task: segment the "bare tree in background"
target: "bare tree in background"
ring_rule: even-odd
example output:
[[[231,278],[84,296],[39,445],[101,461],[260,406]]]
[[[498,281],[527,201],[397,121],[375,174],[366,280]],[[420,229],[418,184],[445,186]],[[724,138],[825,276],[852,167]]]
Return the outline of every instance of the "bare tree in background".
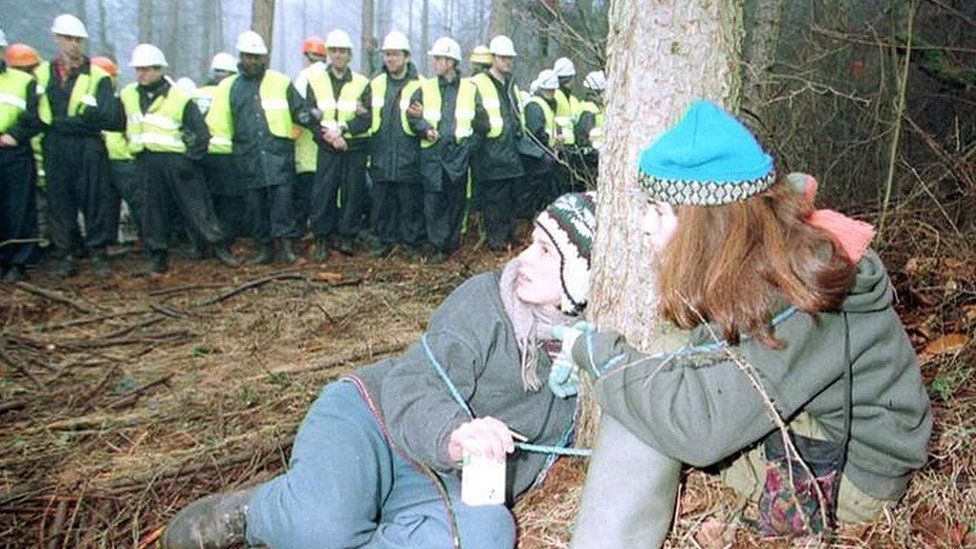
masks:
[[[501,34],[507,35],[511,33],[511,4],[512,0],[490,0],[491,9],[488,26],[488,38]]]
[[[361,23],[361,43],[362,47],[361,64],[361,72],[368,75],[372,72],[371,59],[372,52],[368,51],[376,37],[376,29],[374,0],[363,0],[362,4]]]
[[[651,3],[618,1],[611,4],[610,21],[614,21],[608,41],[608,69],[609,79],[605,149],[601,153],[596,241],[594,245],[593,279],[589,312],[598,324],[620,330],[630,342],[646,350],[654,350],[656,334],[651,329],[655,313],[654,282],[651,273],[652,255],[638,226],[639,208],[635,208],[625,189],[637,187],[635,163],[640,150],[678,118],[694,98],[708,98],[723,104],[734,111],[738,103],[740,72],[738,68],[742,27],[742,8],[739,0],[689,0],[681,2]],[[583,418],[583,439],[591,435],[596,406],[590,400]]]
[[[251,29],[257,32],[264,39],[266,44],[273,44],[273,27],[275,7],[275,0],[252,0],[252,8]]]
[[[743,80],[743,103],[748,108],[754,108],[764,102],[766,93],[767,73],[775,61],[782,22],[783,0],[755,0],[745,12],[746,35],[743,47],[743,66],[745,74]]]
[[[153,0],[139,0],[139,6],[138,10],[139,18],[139,28],[138,41],[141,43],[148,43],[152,42]]]
[[[429,49],[429,10],[430,12],[429,0],[422,0],[422,18],[421,41],[421,46],[419,56],[422,68],[422,72],[426,73],[428,72],[427,61],[427,57],[426,53]]]

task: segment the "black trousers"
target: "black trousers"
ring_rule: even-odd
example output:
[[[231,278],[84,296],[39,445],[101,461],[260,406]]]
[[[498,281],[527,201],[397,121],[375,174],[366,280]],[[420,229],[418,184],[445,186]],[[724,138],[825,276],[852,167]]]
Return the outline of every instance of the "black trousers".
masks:
[[[79,254],[83,247],[100,248],[115,242],[118,228],[118,198],[110,183],[107,153],[101,136],[72,136],[49,132],[45,137],[42,144],[51,211],[52,233],[56,247],[64,254]],[[77,219],[79,211],[84,216],[85,234],[83,239]]]
[[[423,187],[419,181],[402,182],[392,181],[375,181],[373,195],[375,212],[377,219],[377,239],[384,244],[392,244],[398,242],[412,246],[419,246],[425,240],[425,226],[423,205],[424,195]]]
[[[509,244],[511,237],[512,224],[515,202],[515,188],[522,182],[522,177],[504,179],[486,180],[479,180],[478,183],[481,189],[483,220],[489,248],[496,250],[502,249]]]
[[[345,238],[355,237],[359,231],[366,227],[367,204],[366,167],[367,155],[365,151],[352,151],[340,152],[324,149],[319,147],[317,169],[310,196],[309,219],[312,233],[319,238],[336,234]]]
[[[244,197],[248,221],[251,225],[251,237],[260,244],[270,243],[273,238],[295,238],[299,236],[295,222],[292,206],[292,200],[293,186],[291,181],[280,184],[261,188],[247,189]]]
[[[424,212],[428,241],[434,249],[445,254],[453,252],[459,247],[462,221],[466,196],[466,177],[452,182],[445,172],[441,171],[442,180],[439,191],[425,191],[424,198]]]
[[[142,152],[135,158],[137,185],[144,199],[142,215],[142,236],[145,248],[151,252],[166,251],[174,217],[177,212],[184,225],[211,244],[221,244],[226,240],[213,209],[211,198],[201,173],[197,170],[189,177],[180,177],[185,161],[183,154]]]
[[[139,190],[135,162],[126,160],[109,160],[110,181],[117,197],[127,203],[132,216],[132,221],[141,232],[142,221],[141,223],[143,205],[141,199],[144,193]],[[120,204],[117,200],[114,205],[117,216],[120,209]]]
[[[8,240],[37,238],[38,233],[34,165],[32,151],[29,144],[12,148],[0,148],[0,205],[0,242]],[[14,265],[22,266],[32,259],[37,249],[36,244],[11,244],[0,247],[0,266],[5,268]]]
[[[304,236],[308,229],[309,211],[312,187],[314,183],[315,172],[296,173],[294,180],[292,207],[297,231],[300,236]]]

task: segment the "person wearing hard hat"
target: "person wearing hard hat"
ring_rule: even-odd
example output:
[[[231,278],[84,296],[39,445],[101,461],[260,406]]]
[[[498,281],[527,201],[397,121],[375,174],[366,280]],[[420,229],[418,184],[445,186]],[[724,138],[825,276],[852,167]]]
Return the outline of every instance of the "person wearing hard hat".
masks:
[[[573,62],[568,57],[561,57],[554,62],[553,70],[558,79],[559,86],[555,93],[555,99],[557,106],[555,114],[557,127],[562,138],[562,144],[568,147],[575,145],[574,125],[579,113],[579,105],[580,101],[572,92],[572,85],[576,72]]]
[[[316,262],[324,262],[328,257],[330,246],[334,246],[341,252],[348,255],[354,253],[354,241],[360,231],[366,228],[367,193],[366,172],[370,128],[372,123],[371,92],[369,79],[349,68],[353,45],[348,33],[336,28],[328,33],[325,43],[329,59],[327,70],[310,74],[307,92],[308,101],[321,113],[321,126],[315,137],[319,146],[316,172],[311,194],[309,218],[315,245],[311,258]]]
[[[492,66],[487,72],[479,73],[469,79],[477,87],[476,115],[473,126],[475,132],[480,138],[480,143],[472,161],[473,176],[481,194],[483,214],[488,246],[491,251],[500,251],[508,247],[512,234],[512,214],[515,207],[514,191],[524,173],[519,151],[519,142],[523,140],[522,115],[519,99],[520,93],[511,75],[516,54],[512,40],[502,34],[491,39],[489,46],[492,56]]]
[[[469,56],[469,61],[471,69],[471,75],[473,76],[479,73],[489,70],[492,64],[492,54],[488,47],[484,45],[476,45],[472,50]]]
[[[286,75],[268,68],[268,50],[262,37],[249,29],[239,35],[236,45],[240,57],[239,74],[225,79],[219,85],[206,119],[211,132],[211,144],[233,153],[238,181],[243,185],[248,221],[258,248],[258,254],[251,260],[251,264],[268,264],[274,259],[282,264],[296,261],[291,240],[299,236],[292,211],[292,195],[295,164],[294,154],[295,124],[308,128],[316,127],[316,118],[304,99],[298,93]]]
[[[420,255],[420,249],[425,240],[423,209],[423,190],[420,177],[420,143],[416,133],[410,124],[408,113],[411,98],[420,85],[417,69],[410,58],[410,46],[407,37],[401,31],[392,31],[383,39],[382,48],[383,70],[370,83],[372,101],[371,150],[369,173],[373,182],[373,212],[376,222],[376,243],[370,252],[373,257],[385,257],[396,243],[402,243],[416,255]]]
[[[531,146],[523,147],[521,151],[526,174],[523,182],[516,190],[516,212],[517,217],[532,218],[536,212],[558,196],[557,184],[554,180],[556,167],[556,149],[560,143],[561,135],[555,120],[556,101],[554,96],[559,86],[558,78],[553,70],[547,69],[540,72],[535,82],[537,89],[524,106],[525,130]]]
[[[0,242],[11,240],[31,240],[37,238],[36,195],[31,138],[44,130],[38,112],[38,98],[35,81],[31,75],[23,71],[9,69],[4,59],[8,43],[4,32],[0,28],[0,187],[3,197],[0,201]],[[0,247],[0,273],[6,282],[21,281],[26,275],[25,266],[35,253],[37,247],[32,241]]]
[[[471,147],[474,143],[472,137],[476,88],[469,80],[460,78],[461,51],[459,44],[449,37],[441,37],[435,41],[428,54],[431,58],[435,76],[424,81],[412,97],[410,113],[412,127],[421,138],[420,168],[424,192],[424,215],[428,243],[434,252],[428,262],[441,263],[459,247]]]
[[[191,96],[174,85],[163,74],[168,64],[162,51],[150,44],[139,44],[133,50],[130,65],[135,71],[136,81],[122,89],[120,96],[126,116],[126,133],[130,151],[135,156],[136,176],[145,197],[142,219],[143,244],[150,256],[150,263],[138,274],[160,274],[167,270],[168,239],[173,218],[178,214],[188,229],[203,237],[213,247],[216,257],[225,265],[233,267],[238,265],[227,247],[225,238],[213,210],[211,199],[197,164],[204,159],[210,136],[206,124]]]
[[[594,188],[598,171],[599,152],[602,148],[604,140],[604,125],[605,113],[603,93],[606,87],[606,80],[604,70],[589,72],[584,79],[583,84],[587,91],[587,98],[579,103],[580,114],[576,127],[576,141],[583,156],[586,169],[587,188]]]
[[[310,197],[317,164],[317,151],[318,147],[311,131],[302,128],[295,142],[295,178],[293,194],[293,211],[298,232],[304,237],[308,227]],[[303,41],[301,49],[305,66],[297,75],[293,81],[295,89],[303,98],[307,98],[308,81],[310,72],[322,72],[326,70],[327,53],[324,41],[319,36],[310,36]]]
[[[37,70],[38,83],[46,91],[40,96],[39,111],[41,119],[48,125],[42,145],[51,210],[54,241],[62,257],[54,274],[65,279],[76,274],[78,258],[87,252],[91,257],[91,267],[96,277],[105,278],[111,274],[106,247],[116,241],[118,217],[115,205],[118,199],[110,183],[108,158],[101,132],[123,130],[124,120],[109,74],[91,62],[83,53],[88,34],[84,24],[73,15],[63,14],[56,17],[50,29],[60,54],[51,63],[42,63]],[[79,212],[84,217],[85,233],[83,237],[78,221]]]
[[[135,169],[127,140],[124,131],[102,131],[106,147],[109,161],[109,179],[115,194],[115,199],[112,204],[111,218],[118,219],[119,239],[125,241],[126,228],[122,206],[122,200],[126,205],[137,233],[141,231],[142,194],[136,191],[136,184]],[[108,57],[102,56],[91,57],[91,65],[100,67],[107,72],[112,80],[113,88],[117,82],[118,69],[116,63]]]
[[[236,238],[249,235],[243,187],[237,182],[235,163],[229,147],[223,147],[211,143],[208,147],[208,152],[202,164],[204,174],[213,203],[215,212],[229,244]],[[193,98],[204,118],[208,113],[219,83],[228,77],[238,73],[237,59],[226,52],[219,52],[211,59],[209,81],[195,91]]]

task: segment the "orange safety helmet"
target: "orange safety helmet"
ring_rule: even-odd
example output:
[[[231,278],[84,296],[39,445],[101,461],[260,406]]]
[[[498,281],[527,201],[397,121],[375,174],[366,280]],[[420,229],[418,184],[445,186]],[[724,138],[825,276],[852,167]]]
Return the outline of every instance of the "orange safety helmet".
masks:
[[[312,36],[305,39],[302,44],[302,53],[310,53],[321,56],[326,56],[326,48],[322,39],[317,36]]]
[[[19,43],[15,43],[7,47],[5,54],[5,60],[7,65],[11,67],[24,68],[30,67],[40,64],[40,59],[36,51],[31,47],[25,44]]]
[[[91,57],[91,63],[103,69],[110,75],[114,77],[118,75],[118,69],[116,64],[112,60],[107,57],[101,56]]]

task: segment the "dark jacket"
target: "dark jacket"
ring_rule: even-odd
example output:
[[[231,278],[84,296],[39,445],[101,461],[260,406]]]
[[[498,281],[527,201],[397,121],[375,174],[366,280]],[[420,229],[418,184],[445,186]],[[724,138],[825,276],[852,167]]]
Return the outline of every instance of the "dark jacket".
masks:
[[[546,128],[545,112],[535,101],[530,101],[525,106],[525,126],[527,143],[524,144],[521,150],[525,170],[527,174],[540,175],[550,172],[554,162],[554,153],[549,146],[550,136]],[[548,100],[543,97],[539,96],[545,102],[555,111],[555,99]]]
[[[205,121],[196,104],[192,100],[187,102],[183,112],[181,137],[187,148],[185,155],[187,159],[198,163],[206,156],[210,137],[210,133]],[[164,78],[147,86],[137,86],[140,110],[144,115],[157,97],[167,95],[172,87],[168,80]]]
[[[248,75],[244,72],[233,82],[230,92],[230,106],[234,126],[233,147],[239,186],[243,188],[265,188],[290,183],[294,170],[294,140],[275,136],[269,130],[267,121],[261,105],[259,90],[264,74],[263,70],[259,75]],[[290,84],[286,94],[293,122],[309,129],[316,128],[318,124],[307,103]]]
[[[441,99],[441,118],[436,129],[439,135],[438,139],[431,147],[421,148],[420,155],[421,174],[426,190],[436,192],[442,190],[443,175],[452,183],[465,184],[468,172],[470,154],[473,147],[477,145],[476,141],[470,137],[465,139],[459,144],[455,136],[457,126],[455,112],[460,81],[460,76],[456,76],[452,81],[448,82],[443,77],[437,76]],[[430,126],[423,117],[411,118],[410,123],[417,136],[423,136]],[[412,101],[424,106],[422,90],[418,90],[413,94]]]
[[[845,333],[849,334],[853,397],[851,430],[845,474],[865,493],[878,499],[897,500],[905,491],[912,471],[924,465],[932,424],[929,402],[912,347],[892,305],[893,291],[882,263],[872,250],[859,262],[859,272],[841,308],[842,312],[817,314],[817,319],[797,311],[775,327],[775,337],[786,343],[782,349],[771,349],[749,338],[729,350],[743,362],[752,365],[780,415],[788,419],[805,410],[834,442],[843,439],[843,413],[846,397],[843,376],[849,365],[845,351]],[[713,341],[706,326],[691,331],[689,353],[646,356],[629,346],[618,333],[610,331],[593,335],[593,361],[599,365],[620,354],[620,365],[598,379],[595,386],[600,407],[638,437],[667,456],[697,466],[711,465],[751,446],[775,428],[762,398],[728,351],[704,345]],[[588,363],[585,341],[581,337],[573,347],[573,357],[582,364]]]
[[[46,134],[55,134],[96,137],[101,138],[101,131],[123,131],[125,123],[121,103],[115,95],[111,78],[107,77],[102,79],[97,86],[94,95],[97,103],[96,107],[86,106],[80,116],[68,116],[67,110],[69,101],[75,82],[80,74],[91,74],[90,60],[85,56],[80,67],[73,70],[67,74],[65,80],[61,80],[56,69],[57,61],[47,64],[50,74],[45,92],[51,106],[52,120]]]
[[[372,180],[380,182],[397,182],[420,183],[420,149],[418,136],[406,134],[402,128],[400,102],[402,92],[407,83],[418,78],[416,67],[412,62],[407,62],[405,77],[398,80],[391,77],[384,66],[383,72],[387,77],[387,86],[380,118],[381,125],[371,138],[370,150],[371,154],[370,169]]]
[[[504,120],[503,132],[496,138],[486,138],[490,126],[480,93],[477,94],[474,127],[475,134],[479,136],[479,145],[472,159],[472,169],[477,180],[484,181],[516,178],[523,175],[523,166],[518,150],[518,141],[523,138],[520,118],[519,101],[514,92],[514,81],[510,76],[503,82],[497,80],[488,72],[488,76],[495,85],[501,105],[501,113]]]
[[[348,132],[353,135],[368,132],[372,122],[371,87],[367,84],[359,97],[359,101],[365,111],[348,121]],[[336,77],[331,69],[331,64],[324,70],[330,78],[334,99],[338,100],[342,86],[352,80],[352,70],[347,67],[345,71],[341,77]],[[370,138],[365,136],[360,138],[346,138],[347,146],[349,151],[363,151],[369,149]],[[311,85],[307,85],[306,96],[309,105],[317,105],[317,99]],[[314,129],[313,136],[320,146],[335,152],[331,146],[322,141],[320,131]]]
[[[520,357],[512,325],[503,307],[499,293],[499,270],[474,276],[460,286],[434,311],[428,323],[426,335],[431,351],[476,417],[493,416],[535,444],[556,445],[565,442],[573,421],[576,398],[559,399],[545,385],[539,391],[526,391],[520,376]],[[412,459],[442,472],[457,471],[460,464],[450,461],[447,450],[450,434],[470,418],[455,400],[431,363],[421,342],[416,342],[400,357],[386,359],[364,367],[349,376],[359,387],[392,446]],[[507,459],[506,495],[509,502],[531,486],[545,466],[548,455],[517,451]],[[547,353],[540,352],[539,379],[548,379],[551,364]]]

